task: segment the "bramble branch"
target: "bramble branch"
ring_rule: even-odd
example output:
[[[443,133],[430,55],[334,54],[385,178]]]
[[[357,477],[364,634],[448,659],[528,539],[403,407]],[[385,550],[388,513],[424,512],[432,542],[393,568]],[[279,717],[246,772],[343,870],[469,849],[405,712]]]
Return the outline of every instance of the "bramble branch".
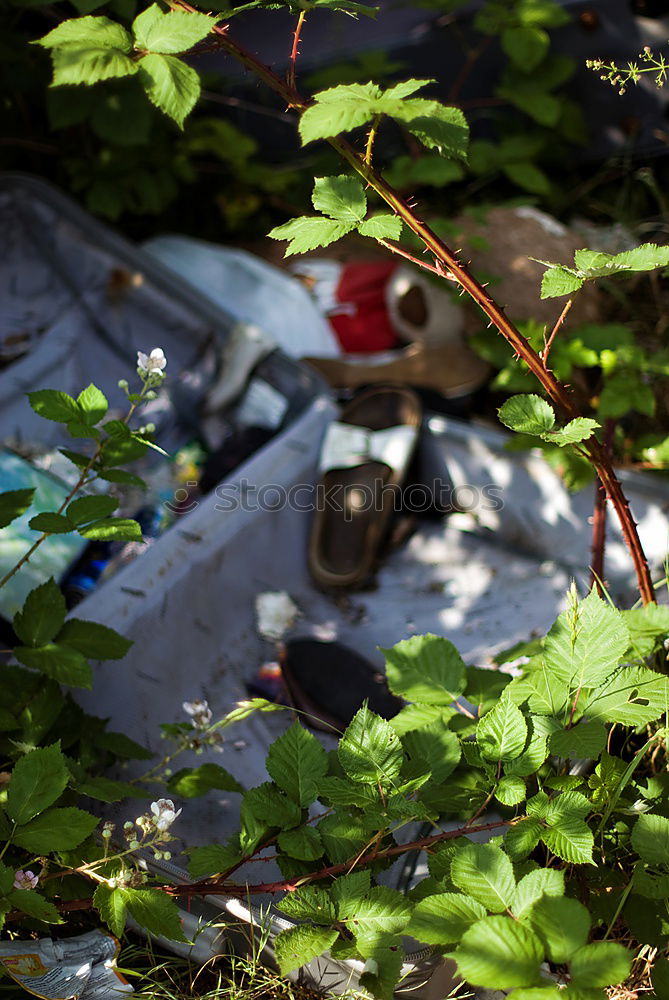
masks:
[[[434,256],[436,262],[442,266],[473,299],[539,381],[547,395],[569,421],[580,415],[566,387],[559,382],[543,360],[482,285],[459,260],[456,255],[414,212],[406,202],[345,139],[334,137],[326,140],[356,172],[393,210]],[[625,540],[633,561],[639,592],[644,604],[655,602],[654,589],[649,568],[628,503],[609,456],[594,435],[584,444],[590,461],[617,513]],[[228,35],[226,26],[213,25],[212,32],[218,37],[221,47],[275,91],[290,107],[299,112],[306,110],[310,103],[302,95]],[[193,12],[197,10],[185,0],[173,0],[172,7]]]

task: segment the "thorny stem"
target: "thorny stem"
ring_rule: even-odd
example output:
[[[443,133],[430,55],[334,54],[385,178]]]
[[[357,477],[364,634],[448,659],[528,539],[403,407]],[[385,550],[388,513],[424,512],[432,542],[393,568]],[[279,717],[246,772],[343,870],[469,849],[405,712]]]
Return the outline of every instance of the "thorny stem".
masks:
[[[423,261],[406,251],[385,239],[380,238],[376,241],[390,251],[410,261],[415,265],[436,275],[450,280],[455,281],[456,279],[444,271],[443,266],[435,266]]]
[[[379,114],[373,120],[369,130],[364,156],[364,163],[371,167],[373,147],[381,118]]]
[[[215,880],[207,880],[187,885],[162,887],[170,894],[176,896],[205,895],[211,892],[223,892],[230,895],[240,895],[287,891],[293,891],[298,887],[346,873],[352,868],[352,860],[346,862],[328,866],[316,872],[289,880],[252,886],[221,883]],[[491,823],[460,827],[454,830],[445,831],[403,844],[397,844],[383,850],[376,850],[359,858],[356,867],[370,864],[378,860],[397,856],[414,850],[427,851],[441,842],[462,836],[491,830],[511,825],[513,821],[499,820]]]
[[[446,271],[451,273],[463,291],[468,293],[539,381],[549,398],[570,421],[580,415],[567,389],[557,379],[541,358],[486,290],[454,253],[414,212],[403,200],[345,139],[334,137],[326,140],[359,175],[383,199],[422,242]],[[590,460],[618,515],[625,540],[633,561],[640,595],[644,604],[653,603],[656,599],[648,565],[629,506],[609,457],[594,435],[585,444]],[[221,47],[278,93],[289,106],[301,113],[310,103],[252,54],[227,35],[227,28],[214,25],[212,30],[219,38]],[[186,0],[172,0],[172,7],[189,11],[196,11]]]
[[[253,885],[230,883],[224,881],[234,869],[230,869],[222,879],[210,879],[183,885],[154,886],[172,897],[206,896],[215,893],[221,893],[229,896],[244,897],[248,895],[295,891],[299,887],[347,873],[354,866],[364,866],[380,859],[394,857],[414,850],[427,851],[444,841],[457,838],[465,834],[469,835],[513,825],[513,821],[499,820],[489,823],[463,827],[418,839],[412,842],[394,845],[383,850],[375,850],[361,857],[325,867],[313,873],[291,879]],[[88,898],[58,903],[57,908],[61,913],[92,908],[93,900]],[[17,911],[6,916],[10,921],[23,915]],[[246,857],[236,868],[250,859]]]
[[[567,301],[563,309],[554,326],[548,339],[545,343],[544,348],[540,355],[545,366],[547,363],[548,356],[554,340],[568,313],[575,299],[575,293]]]
[[[598,592],[602,597],[604,576],[604,560],[606,531],[607,509],[606,505],[607,497],[601,482],[599,480],[596,484],[595,499],[593,517],[591,577],[590,585],[597,587]],[[610,457],[611,447],[615,423],[610,417],[605,424],[603,446]]]
[[[306,17],[306,10],[300,10],[293,36],[293,41],[291,50],[289,67],[287,75],[287,83],[290,88],[295,88],[296,66],[301,33]]]

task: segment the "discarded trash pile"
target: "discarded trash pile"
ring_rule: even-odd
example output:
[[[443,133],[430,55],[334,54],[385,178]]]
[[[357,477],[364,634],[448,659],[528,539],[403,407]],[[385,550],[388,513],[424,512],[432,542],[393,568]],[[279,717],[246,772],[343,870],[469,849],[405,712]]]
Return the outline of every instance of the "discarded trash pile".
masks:
[[[3,431],[0,470],[3,491],[35,487],[37,512],[59,508],[86,456],[64,449],[58,425],[36,419],[24,397],[39,384],[75,393],[92,380],[113,402],[129,365],[165,371],[165,389],[147,404],[145,433],[168,457],[152,450],[134,462],[132,475],[99,480],[95,492],[141,524],[143,542],[101,541],[80,534],[50,533],[38,556],[0,592],[4,633],[32,587],[52,576],[60,583],[70,609],[83,602],[87,619],[118,626],[136,644],[114,668],[97,671],[92,691],[76,692],[78,704],[155,751],[161,722],[199,719],[257,695],[300,712],[328,747],[332,728],[344,729],[364,700],[381,717],[392,718],[403,704],[384,684],[378,650],[415,633],[446,632],[467,660],[489,666],[494,653],[551,624],[561,606],[570,576],[587,572],[586,521],[591,496],[572,498],[538,455],[506,455],[503,432],[442,416],[450,410],[465,411],[489,369],[466,347],[466,319],[456,301],[401,266],[304,259],[295,268],[300,280],[248,254],[177,237],[159,238],[138,251],[107,231],[41,182],[0,176],[0,225],[8,237],[9,254],[2,271],[3,310],[0,316],[0,409]],[[247,947],[235,923],[261,938],[270,962],[274,932],[291,924],[272,911],[269,935],[261,935],[260,915],[235,900],[209,898],[182,914],[189,934],[223,913],[224,933],[207,926],[185,951],[200,962],[226,947]],[[264,781],[266,748],[285,726],[285,713],[251,715],[236,727],[234,741],[205,747],[198,763],[224,751],[230,774],[246,788]],[[179,810],[178,834],[187,846],[236,832],[239,792],[216,789]],[[453,968],[415,943],[408,948],[404,988],[430,1000],[451,990]],[[661,561],[665,547],[662,487],[628,476],[642,535],[652,556]],[[0,954],[12,976],[71,975],[69,951],[44,941],[19,955]],[[339,994],[360,981],[361,962],[316,958],[295,977]],[[114,947],[99,937],[86,941],[80,996],[86,1000],[89,981],[113,978]],[[27,517],[13,521],[0,542],[0,575],[30,547],[34,534]],[[627,586],[625,547],[613,526],[608,547],[611,579],[620,588]],[[406,890],[413,873],[392,868],[389,883]],[[164,862],[169,879],[186,880],[183,869]]]

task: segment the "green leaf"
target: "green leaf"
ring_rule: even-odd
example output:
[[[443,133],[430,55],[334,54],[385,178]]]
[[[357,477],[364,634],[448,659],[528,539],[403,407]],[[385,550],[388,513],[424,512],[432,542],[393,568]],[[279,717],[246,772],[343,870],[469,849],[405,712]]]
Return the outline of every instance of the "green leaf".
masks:
[[[574,419],[568,423],[562,428],[548,432],[542,436],[544,440],[562,447],[582,441],[586,440],[601,426],[598,422],[590,418],[579,417]]]
[[[448,706],[464,692],[466,684],[466,667],[454,645],[447,639],[430,634],[404,639],[390,649],[380,649],[386,659],[386,674],[390,690],[412,702],[417,702],[427,705],[439,705]]]
[[[95,428],[90,426],[82,421],[70,421],[67,425],[67,431],[70,436],[76,438],[80,438],[94,440],[99,440],[100,436],[100,432]]]
[[[354,858],[369,841],[369,833],[359,818],[355,817],[342,811],[335,811],[335,813],[320,821],[316,828],[321,836],[327,854],[334,864],[342,863]]]
[[[153,753],[145,747],[130,738],[125,733],[111,732],[103,732],[97,734],[95,740],[96,746],[108,751],[114,755],[126,759],[149,760],[155,757]]]
[[[456,886],[494,913],[501,913],[511,906],[515,895],[516,885],[510,858],[496,845],[472,843],[462,847],[454,857],[451,867],[451,878]]]
[[[80,535],[90,541],[142,541],[143,537],[140,527],[135,520],[124,518],[105,518],[86,525],[77,530]]]
[[[373,107],[381,94],[380,89],[373,83],[361,84],[353,83],[330,88],[315,95],[314,99],[315,103],[302,114],[299,125],[300,136],[304,145],[317,139],[332,137],[360,126],[371,120],[375,112]]]
[[[556,869],[539,868],[535,869],[524,876],[517,884],[511,909],[516,917],[522,919],[531,910],[532,906],[544,897],[560,897],[564,895],[565,875],[564,870]]]
[[[119,500],[110,496],[84,496],[71,502],[67,508],[65,514],[73,526],[77,527],[107,517],[119,507]]]
[[[401,219],[397,216],[388,214],[378,214],[362,222],[358,226],[358,231],[361,235],[376,239],[384,239],[399,240],[401,236],[403,224]]]
[[[508,27],[501,33],[501,44],[504,51],[515,65],[526,72],[531,72],[546,56],[550,47],[550,39],[546,32],[540,28],[531,26]]]
[[[454,954],[459,973],[469,984],[497,990],[533,985],[537,980],[544,952],[541,942],[531,930],[505,916],[491,916],[481,920],[467,930]]]
[[[146,929],[150,934],[162,936],[171,941],[187,941],[182,931],[180,912],[176,902],[165,893],[155,889],[139,889],[123,888],[121,890],[126,907],[140,926]]]
[[[584,279],[565,268],[558,266],[550,266],[543,276],[541,288],[541,299],[569,295],[578,290],[582,287]]]
[[[319,217],[301,217],[290,221],[273,229],[267,234],[269,238],[290,241],[284,256],[307,252],[316,248],[329,245],[342,237],[355,228],[355,224]]]
[[[70,45],[54,49],[52,53],[53,71],[52,86],[85,84],[89,85],[109,79],[130,76],[137,73],[138,65],[119,49],[103,47],[77,47]],[[86,423],[74,421],[67,423],[71,434],[76,437],[86,437],[90,428]],[[49,419],[60,419],[53,417]]]
[[[373,806],[379,806],[381,802],[380,796],[377,788],[334,776],[325,776],[318,784],[318,796],[321,801],[325,800],[335,806],[356,806],[363,809]]]
[[[99,821],[96,817],[76,807],[50,809],[38,815],[25,825],[20,826],[16,831],[13,839],[15,844],[35,854],[49,854],[55,851],[71,850],[76,847],[92,833]]]
[[[526,785],[524,780],[520,777],[511,775],[503,777],[498,783],[495,790],[495,796],[499,802],[510,807],[518,804],[524,800],[526,796]]]
[[[307,861],[315,860],[323,855],[324,848],[318,831],[312,827],[302,827],[293,830],[283,831],[278,838],[278,845],[283,852],[294,858]]]
[[[65,46],[73,46],[77,48],[101,48],[118,49],[128,54],[132,47],[132,40],[130,35],[120,24],[105,17],[94,16],[66,19],[35,43],[45,48],[59,48]],[[72,419],[75,414],[72,410],[70,416],[54,416],[36,409],[32,398],[53,402],[56,396],[65,397],[76,407],[73,400],[67,394],[50,390],[28,393],[31,405],[42,416],[62,422]],[[80,411],[76,410],[76,417],[80,416]]]
[[[270,747],[266,763],[268,772],[275,782],[281,788],[296,802],[304,807],[316,800],[318,783],[327,771],[327,756],[325,750],[316,738],[296,722]]]
[[[281,974],[285,976],[323,954],[331,947],[338,937],[338,930],[304,925],[279,932],[274,942],[277,963]]]
[[[101,390],[91,383],[89,386],[80,392],[77,398],[77,402],[80,410],[81,418],[86,425],[93,426],[99,422],[105,415],[108,409],[108,402]]]
[[[201,89],[200,78],[196,70],[175,56],[150,53],[141,59],[137,65],[139,69],[139,79],[151,103],[175,121],[179,127],[183,129],[183,122],[195,105],[199,97]]]
[[[624,667],[613,674],[606,682],[585,699],[584,707],[589,718],[631,726],[645,725],[658,719],[669,708],[669,687],[667,678],[645,667]]]
[[[367,209],[367,199],[361,182],[355,177],[344,175],[315,178],[314,188],[312,198],[313,207],[318,211],[340,222],[356,224],[363,220]]]
[[[116,937],[120,938],[124,930],[126,921],[126,903],[122,888],[111,889],[105,884],[99,884],[93,896],[93,903],[98,910],[102,919]]]
[[[455,158],[466,159],[469,139],[469,128],[464,114],[457,108],[444,106],[436,102],[424,102],[430,105],[427,114],[418,116],[407,121],[407,128],[414,135],[428,148],[437,149],[442,155]]]
[[[600,721],[581,722],[571,729],[562,729],[552,734],[549,741],[551,752],[565,759],[571,760],[596,758],[607,743],[607,731]]]
[[[433,79],[411,79],[397,83],[386,89],[383,95],[382,102],[386,103],[404,99],[412,95],[429,84],[437,82]]]
[[[72,618],[66,621],[57,636],[58,642],[73,648],[87,658],[102,660],[111,660],[122,659],[133,645],[133,641],[127,639],[114,630],[98,623]]]
[[[338,920],[344,923],[355,937],[359,949],[365,954],[382,942],[386,936],[398,934],[404,930],[411,917],[412,905],[402,893],[385,886],[374,886],[363,898],[347,897],[340,899],[338,910]]]
[[[35,890],[13,890],[8,898],[12,908],[19,910],[28,916],[52,924],[60,924],[65,922],[54,904],[47,900]]]
[[[406,932],[418,940],[427,944],[443,946],[458,943],[467,929],[474,923],[488,914],[485,907],[468,896],[456,893],[444,893],[430,896],[422,900],[416,905]]]
[[[540,124],[550,128],[556,125],[563,110],[564,100],[546,92],[542,92],[528,83],[525,87],[521,87],[516,77],[511,86],[504,86],[497,88],[496,96],[504,98],[513,105],[519,108]]]
[[[516,432],[541,436],[553,428],[555,421],[555,415],[550,405],[534,393],[512,397],[506,401],[498,411],[499,418],[503,424]]]
[[[0,897],[8,895],[13,889],[13,885],[15,877],[15,869],[0,863]],[[10,832],[10,826],[2,813],[2,817],[5,821],[7,825],[7,829],[3,829],[0,835],[4,838],[9,836]]]
[[[509,828],[504,835],[504,844],[507,852],[514,861],[524,860],[535,848],[541,840],[542,828],[541,824],[534,818],[528,818],[520,821]]]
[[[50,806],[59,798],[69,779],[69,773],[58,743],[47,747],[35,749],[19,758],[12,772],[7,793],[7,811],[14,822],[21,826]]]
[[[574,986],[579,987],[602,987],[622,983],[628,976],[631,968],[632,956],[622,945],[612,942],[595,942],[584,946],[571,956],[570,963],[570,969]]]
[[[92,685],[92,674],[90,666],[84,656],[76,650],[68,646],[55,643],[50,643],[38,648],[18,647],[14,648],[14,656],[26,666],[38,670],[62,684],[90,689]]]
[[[31,590],[24,603],[22,610],[15,615],[13,622],[14,630],[21,641],[31,647],[42,646],[50,642],[58,633],[64,621],[67,609],[62,592],[51,577],[47,582]]]
[[[279,909],[287,916],[297,921],[308,920],[318,924],[331,925],[336,921],[337,917],[336,907],[326,890],[318,887],[307,886],[287,895],[277,904]]]
[[[98,473],[98,478],[114,483],[133,486],[143,489],[147,488],[146,482],[139,477],[125,470],[119,469],[109,469]]]
[[[34,488],[23,489],[7,491],[0,493],[0,528],[3,528],[22,515],[29,507],[32,502],[35,492]]]
[[[157,4],[153,5],[136,17],[133,23],[133,31],[137,48],[163,54],[174,54],[187,51],[208,35],[216,20],[203,13],[174,10],[164,13]]]
[[[402,736],[411,731],[417,729],[426,728],[434,723],[438,723],[445,728],[449,719],[456,714],[456,710],[452,708],[436,705],[411,704],[406,706],[395,716],[388,721],[398,735]]]
[[[118,802],[130,798],[146,798],[149,794],[146,790],[122,781],[118,781],[101,776],[88,778],[78,785],[77,789],[79,793],[100,801],[108,803]]]
[[[411,760],[422,762],[431,773],[431,781],[441,783],[453,772],[460,761],[461,755],[460,743],[457,735],[438,722],[430,726],[415,730],[407,734],[402,741],[403,745]]]
[[[501,170],[511,181],[519,187],[534,194],[549,195],[551,191],[551,183],[548,175],[533,162],[512,161],[502,165]]]
[[[587,943],[591,922],[587,908],[576,900],[564,896],[546,895],[535,903],[529,915],[529,925],[544,943],[550,960],[559,964],[570,961],[575,952]]]
[[[633,848],[643,860],[650,864],[659,864],[663,865],[669,863],[669,821],[666,817],[652,814],[644,814],[639,817],[632,831],[631,840]]]
[[[545,818],[548,828],[542,831],[542,838],[547,847],[561,859],[570,863],[593,864],[592,853],[594,842],[593,833],[582,817],[591,809],[590,803],[580,793],[568,790],[549,802]]]
[[[522,713],[509,697],[503,696],[493,709],[480,720],[476,728],[476,738],[481,754],[485,759],[493,761],[509,761],[520,756],[526,744],[528,733],[527,725]]]
[[[657,997],[669,997],[669,960],[658,955],[654,962],[651,975],[652,985]]]
[[[260,843],[267,838],[271,829],[279,824],[281,816],[275,816],[254,808],[254,793],[257,790],[253,789],[246,793],[240,809],[240,848],[245,855],[250,855]],[[296,809],[299,808],[290,800],[286,799],[286,804]],[[293,820],[292,825],[297,825],[301,819],[301,813],[299,817]]]
[[[401,742],[389,723],[369,710],[366,704],[357,712],[341,738],[337,753],[340,764],[351,779],[360,783],[389,786],[398,778],[404,760]]]
[[[29,527],[34,530],[44,533],[67,533],[72,531],[73,527],[70,521],[62,515],[52,512],[43,512],[33,517],[29,522]]]
[[[86,468],[91,461],[91,457],[82,453],[79,453],[63,448],[58,451],[79,468]]]
[[[566,682],[575,690],[581,686],[594,687],[603,683],[616,669],[620,660],[629,646],[629,633],[619,612],[603,601],[593,589],[586,598],[561,614],[547,635],[544,646],[544,658],[548,671],[554,676]]]
[[[519,0],[514,10],[515,15],[523,25],[531,26],[558,27],[569,23],[571,19],[569,13],[553,0]]]
[[[237,864],[243,857],[238,845],[232,844],[224,845],[211,844],[189,849],[190,861],[188,867],[189,874],[194,878],[226,872]]]
[[[400,939],[391,937],[368,947],[363,955],[367,960],[363,971],[360,977],[360,985],[364,990],[380,1000],[393,1000],[397,984],[401,977],[401,973],[404,957]]]
[[[214,763],[206,763],[194,768],[183,768],[170,777],[167,786],[170,792],[182,798],[194,798],[205,794],[212,789],[243,793],[244,789],[239,783],[229,772],[219,765]]]

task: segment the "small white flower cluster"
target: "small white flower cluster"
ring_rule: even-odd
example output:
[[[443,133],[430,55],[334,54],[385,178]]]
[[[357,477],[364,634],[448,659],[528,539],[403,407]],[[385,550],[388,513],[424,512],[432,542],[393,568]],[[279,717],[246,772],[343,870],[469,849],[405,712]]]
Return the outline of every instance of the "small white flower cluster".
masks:
[[[196,729],[205,729],[211,723],[212,717],[212,713],[207,701],[204,699],[198,699],[191,702],[183,702],[182,708],[191,718],[192,726]]]
[[[212,718],[212,712],[206,699],[196,699],[190,702],[183,702],[182,708],[191,719],[191,725],[196,732],[188,741],[188,748],[194,751],[198,754],[202,754],[205,746],[209,746],[217,752],[223,753],[223,736],[216,730],[208,731]]]
[[[157,860],[163,857],[166,861],[171,856],[169,852],[156,850],[153,844],[169,842],[172,838],[168,831],[171,826],[181,813],[182,809],[176,809],[173,800],[161,798],[151,803],[149,813],[144,813],[136,819],[135,824],[129,821],[124,824],[124,832],[130,850],[136,850],[142,846],[151,846]],[[141,834],[138,839],[134,829],[135,825],[140,828]]]
[[[164,376],[164,371],[167,361],[162,348],[154,348],[148,355],[141,351],[137,351],[137,366],[140,373],[143,377],[153,375]]]

